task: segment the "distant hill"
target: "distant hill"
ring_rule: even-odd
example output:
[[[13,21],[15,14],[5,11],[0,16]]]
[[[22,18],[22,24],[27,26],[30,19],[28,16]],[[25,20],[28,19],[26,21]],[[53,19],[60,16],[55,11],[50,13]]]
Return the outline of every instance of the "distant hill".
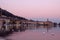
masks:
[[[1,14],[8,17],[17,18],[21,20],[28,20],[26,18],[22,17],[21,17],[14,15],[6,10],[0,8],[0,14]]]

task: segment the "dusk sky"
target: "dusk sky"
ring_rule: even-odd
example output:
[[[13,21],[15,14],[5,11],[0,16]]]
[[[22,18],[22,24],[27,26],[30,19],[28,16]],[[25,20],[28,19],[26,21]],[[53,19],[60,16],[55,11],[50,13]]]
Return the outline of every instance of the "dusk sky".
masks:
[[[6,10],[7,10],[15,15],[21,16],[26,18],[29,19],[34,19],[38,20],[40,18],[42,19],[40,20],[47,18],[49,18],[55,21],[56,21],[60,22],[60,0],[0,0],[0,7]],[[38,19],[36,19],[36,18],[37,18]]]

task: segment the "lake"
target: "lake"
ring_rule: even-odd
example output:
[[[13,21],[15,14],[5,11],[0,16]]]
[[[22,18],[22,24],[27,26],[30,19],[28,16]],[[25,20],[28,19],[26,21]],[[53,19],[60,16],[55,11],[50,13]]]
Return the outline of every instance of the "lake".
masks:
[[[5,38],[0,37],[0,40],[60,40],[60,27],[58,25],[57,27],[47,28],[37,28],[27,29],[26,31],[20,32],[13,32],[15,33],[8,35],[10,36],[4,37]]]

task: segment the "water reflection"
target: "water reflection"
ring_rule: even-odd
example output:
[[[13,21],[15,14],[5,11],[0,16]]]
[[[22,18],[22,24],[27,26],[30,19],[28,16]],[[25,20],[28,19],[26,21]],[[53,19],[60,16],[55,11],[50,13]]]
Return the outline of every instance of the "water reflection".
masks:
[[[13,40],[11,39],[4,39],[7,40]]]
[[[60,30],[59,26],[54,27],[48,26],[39,26],[41,27],[36,27],[38,28],[34,27],[29,29],[24,32],[15,32],[9,36],[4,38],[1,38],[0,40],[60,40]]]

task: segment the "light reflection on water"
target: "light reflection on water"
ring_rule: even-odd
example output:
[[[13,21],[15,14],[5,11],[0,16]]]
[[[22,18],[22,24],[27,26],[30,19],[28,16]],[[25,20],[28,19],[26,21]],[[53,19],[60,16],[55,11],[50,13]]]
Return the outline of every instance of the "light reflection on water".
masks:
[[[0,40],[60,40],[60,28],[58,27],[54,27],[56,28],[51,28],[47,30],[47,28],[41,28],[33,29],[29,29],[24,32],[15,32],[9,36],[5,38],[0,38]]]

